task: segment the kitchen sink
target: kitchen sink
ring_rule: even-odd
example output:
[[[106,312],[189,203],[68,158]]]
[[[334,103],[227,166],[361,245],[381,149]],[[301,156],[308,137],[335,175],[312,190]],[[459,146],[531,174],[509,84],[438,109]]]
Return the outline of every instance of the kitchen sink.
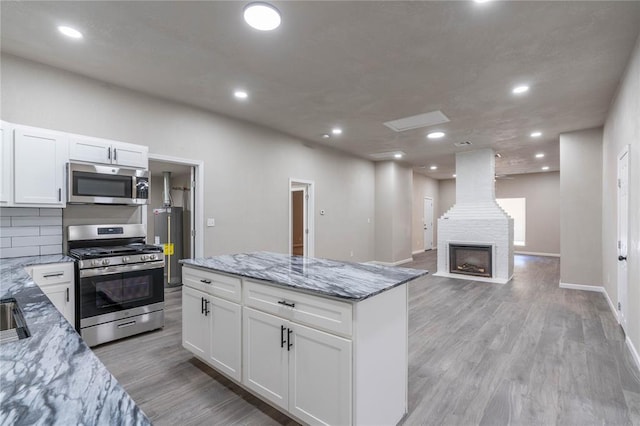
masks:
[[[30,337],[30,333],[27,326],[21,309],[16,299],[12,298],[0,299],[0,344],[19,340]]]

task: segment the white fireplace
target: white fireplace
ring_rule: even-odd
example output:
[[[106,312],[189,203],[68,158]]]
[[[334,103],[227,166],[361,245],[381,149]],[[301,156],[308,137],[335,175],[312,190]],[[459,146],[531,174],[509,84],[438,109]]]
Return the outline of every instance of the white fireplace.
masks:
[[[482,281],[505,284],[513,277],[513,221],[497,203],[495,199],[495,152],[490,148],[456,154],[456,204],[438,220],[438,268],[434,275],[469,280]],[[461,247],[462,259],[452,256],[451,247]],[[459,262],[455,266],[451,262]]]

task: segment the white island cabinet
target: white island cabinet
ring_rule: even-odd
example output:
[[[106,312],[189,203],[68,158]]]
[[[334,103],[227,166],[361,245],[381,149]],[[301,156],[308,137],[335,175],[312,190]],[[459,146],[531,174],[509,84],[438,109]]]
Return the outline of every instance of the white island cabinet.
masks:
[[[397,424],[407,412],[408,355],[407,312],[407,282],[424,275],[428,271],[339,262],[263,252],[183,260],[183,347],[254,394],[304,424],[346,425]],[[220,355],[212,356],[218,350]]]

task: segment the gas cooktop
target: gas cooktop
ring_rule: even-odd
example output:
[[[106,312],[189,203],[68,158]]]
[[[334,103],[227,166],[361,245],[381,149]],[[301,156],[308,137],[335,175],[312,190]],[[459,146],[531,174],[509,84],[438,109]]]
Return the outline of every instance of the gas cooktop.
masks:
[[[155,253],[159,253],[163,251],[161,247],[139,243],[135,243],[131,244],[118,246],[106,246],[92,247],[74,248],[69,250],[69,254],[76,259],[91,259],[115,256],[129,255]]]

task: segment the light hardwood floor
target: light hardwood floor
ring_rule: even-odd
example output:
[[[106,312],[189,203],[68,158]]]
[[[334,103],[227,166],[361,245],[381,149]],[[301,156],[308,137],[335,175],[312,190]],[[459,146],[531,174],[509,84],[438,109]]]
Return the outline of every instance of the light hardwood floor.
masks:
[[[589,425],[593,424],[640,425],[640,375],[624,343],[624,337],[602,294],[558,288],[560,261],[556,258],[517,255],[514,278],[509,284],[501,285],[427,276],[409,284],[409,411],[403,425],[508,425]],[[166,324],[164,329],[96,347],[94,351],[156,425],[194,425],[199,424],[232,425],[272,425],[297,423],[249,394],[193,357],[181,347],[181,292],[173,291],[166,294]],[[404,266],[436,270],[436,251],[415,255],[413,262]]]

